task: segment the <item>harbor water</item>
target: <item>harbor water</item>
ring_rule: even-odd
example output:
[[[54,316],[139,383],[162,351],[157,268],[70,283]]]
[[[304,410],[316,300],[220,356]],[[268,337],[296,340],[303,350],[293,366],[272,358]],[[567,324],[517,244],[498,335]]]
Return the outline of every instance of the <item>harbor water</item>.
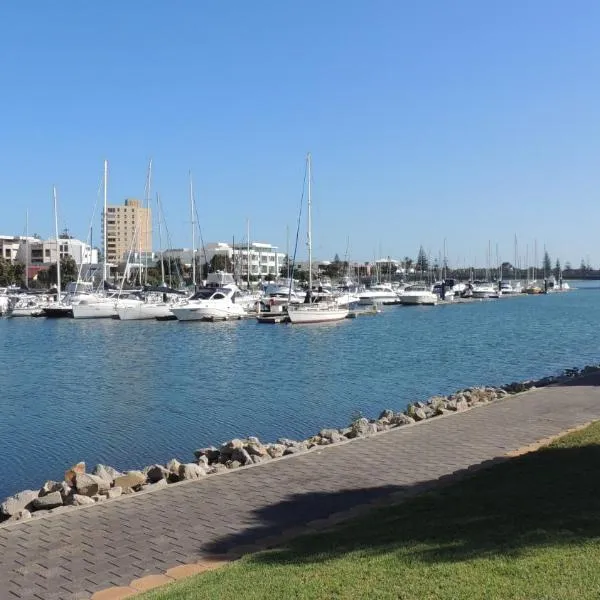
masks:
[[[109,464],[121,470],[140,467],[175,457],[189,462],[195,448],[216,444],[232,438],[254,435],[267,442],[282,437],[305,438],[324,427],[345,426],[357,416],[377,417],[382,408],[403,409],[407,403],[474,385],[492,385],[556,374],[566,368],[599,362],[600,286],[580,283],[577,290],[540,296],[525,296],[434,307],[386,307],[381,314],[325,325],[262,325],[253,320],[221,323],[52,319],[0,319],[0,498],[25,488],[38,489],[46,479],[62,479],[65,469],[77,461]]]

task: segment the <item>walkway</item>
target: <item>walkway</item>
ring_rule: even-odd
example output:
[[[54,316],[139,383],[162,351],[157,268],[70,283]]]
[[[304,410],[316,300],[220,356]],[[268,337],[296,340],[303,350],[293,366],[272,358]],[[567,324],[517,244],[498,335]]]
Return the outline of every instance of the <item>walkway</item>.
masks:
[[[0,597],[51,600],[83,599],[104,588],[129,585],[133,579],[164,572],[169,568],[228,553],[241,553],[251,545],[270,537],[273,542],[283,531],[298,531],[298,527],[343,511],[414,492],[444,476],[474,466],[570,428],[600,418],[600,377],[594,376],[564,386],[535,390],[465,412],[397,429],[371,437],[208,478],[204,480],[173,485],[165,489],[104,502],[100,505],[56,514],[0,529]]]

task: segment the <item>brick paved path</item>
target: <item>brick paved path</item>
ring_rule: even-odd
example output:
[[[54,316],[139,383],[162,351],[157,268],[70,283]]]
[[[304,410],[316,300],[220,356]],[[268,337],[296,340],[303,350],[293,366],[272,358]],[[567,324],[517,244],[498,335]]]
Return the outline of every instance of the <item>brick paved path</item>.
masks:
[[[193,482],[178,484],[150,493],[121,498],[103,504],[0,528],[0,598],[76,599],[89,598],[93,592],[107,587],[128,585],[131,580],[243,546],[306,523],[388,496],[408,491],[455,472],[504,455],[510,451],[600,417],[600,378],[589,378],[568,386],[536,390],[462,413],[396,429],[368,438]]]

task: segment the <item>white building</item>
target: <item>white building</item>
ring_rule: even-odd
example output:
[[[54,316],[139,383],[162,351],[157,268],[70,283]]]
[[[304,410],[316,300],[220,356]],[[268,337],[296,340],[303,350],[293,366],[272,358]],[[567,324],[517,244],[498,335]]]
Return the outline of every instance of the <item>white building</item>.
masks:
[[[232,245],[223,242],[207,243],[203,248],[196,249],[196,256],[199,265],[210,263],[215,256],[225,257],[234,264],[236,275],[243,280],[248,276],[248,268],[251,276],[262,278],[269,275],[277,277],[281,268],[285,263],[285,253],[277,252],[277,247],[267,243],[253,242],[248,245],[243,243]],[[170,249],[163,252],[164,258],[180,259],[183,265],[190,267],[192,263],[192,251],[188,249]]]
[[[0,235],[0,257],[12,263],[17,259],[19,249],[21,245],[25,246],[28,242],[32,243],[40,241],[36,237],[16,236],[12,236]]]
[[[22,241],[19,246],[18,252],[16,257],[20,262],[32,265],[49,265],[57,262],[57,257],[59,252],[61,258],[72,257],[77,265],[98,264],[98,250],[81,241],[74,238],[58,238],[58,244],[56,239],[42,240],[31,238],[27,241]]]

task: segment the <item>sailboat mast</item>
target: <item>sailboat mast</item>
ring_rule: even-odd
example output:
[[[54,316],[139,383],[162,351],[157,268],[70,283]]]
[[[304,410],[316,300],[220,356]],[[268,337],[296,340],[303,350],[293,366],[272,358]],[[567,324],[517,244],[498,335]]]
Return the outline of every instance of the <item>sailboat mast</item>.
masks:
[[[247,289],[250,290],[250,273],[251,269],[250,248],[250,230],[249,219],[247,219]]]
[[[308,224],[307,237],[309,269],[309,292],[312,292],[312,239],[311,204],[311,154],[307,153],[307,166],[308,188],[307,215]]]
[[[53,186],[54,219],[55,223],[56,250],[57,254],[57,260],[56,264],[57,270],[57,301],[60,302],[61,290],[60,251],[60,246],[58,232],[58,226],[57,203],[57,197],[56,186]]]
[[[165,280],[164,257],[162,243],[161,215],[159,192],[155,198],[157,199],[157,211],[158,223],[159,245],[160,258],[161,270],[161,284],[165,286]]]
[[[195,289],[196,286],[196,272],[195,249],[195,216],[193,192],[193,184],[191,170],[189,173],[190,207],[191,212],[192,234],[192,282]]]
[[[28,284],[29,262],[29,244],[28,221],[28,208],[26,211],[26,234],[25,247],[26,251],[25,264],[25,288],[28,289]]]
[[[103,209],[103,282],[107,281],[107,190],[108,168],[108,162],[106,159],[104,162],[104,173],[103,192],[104,196]]]
[[[150,236],[150,251],[152,251],[152,246],[150,234],[150,224],[149,220],[151,197],[152,164],[152,157],[149,161],[146,186],[146,219],[145,238],[144,242],[146,247],[148,246],[148,239]],[[146,286],[148,282],[148,250],[146,250],[144,254],[144,279]],[[140,265],[141,263],[141,234],[140,236]]]

